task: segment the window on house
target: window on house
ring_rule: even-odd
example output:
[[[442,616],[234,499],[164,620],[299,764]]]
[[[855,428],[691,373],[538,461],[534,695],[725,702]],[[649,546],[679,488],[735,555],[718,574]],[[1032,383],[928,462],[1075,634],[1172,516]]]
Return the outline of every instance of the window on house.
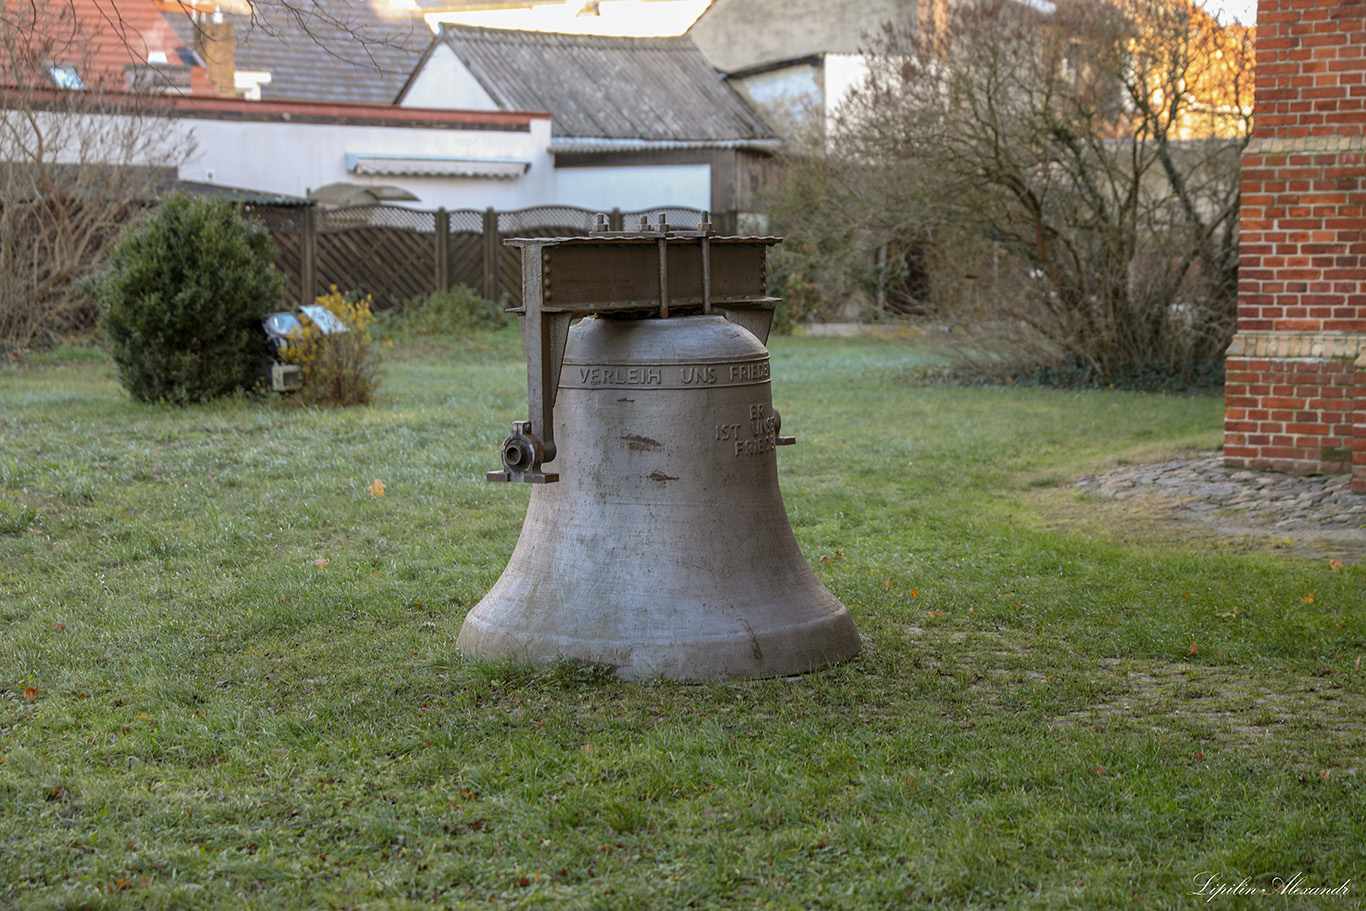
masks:
[[[76,90],[82,90],[87,87],[72,63],[52,63],[47,66],[48,77],[57,88]]]

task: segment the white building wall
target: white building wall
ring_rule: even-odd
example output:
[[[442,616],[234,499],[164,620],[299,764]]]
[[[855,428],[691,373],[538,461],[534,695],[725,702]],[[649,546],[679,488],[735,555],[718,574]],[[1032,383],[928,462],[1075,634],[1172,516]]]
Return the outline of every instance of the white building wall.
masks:
[[[556,171],[556,202],[563,205],[576,206],[597,211],[607,211],[617,208],[628,211],[655,206],[679,206],[710,210],[711,190],[710,166],[706,164],[679,165],[592,167],[561,168]]]
[[[835,114],[850,92],[862,86],[868,74],[868,60],[865,55],[852,53],[830,53],[822,55],[819,67],[804,62],[731,79],[731,83],[754,104],[766,112],[770,120],[783,132],[790,131],[811,118],[819,118],[829,132]]]
[[[520,208],[554,202],[555,189],[553,162],[549,153],[550,127],[549,119],[532,120],[530,132],[420,128],[355,124],[268,122],[246,122],[186,117],[176,123],[179,129],[192,131],[196,146],[194,154],[179,168],[182,179],[305,197],[309,191],[334,182],[398,185],[420,198],[404,204],[416,208]],[[471,159],[528,161],[529,167],[522,176],[511,179],[436,176],[358,175],[347,171],[347,155],[394,156],[434,159]]]
[[[422,68],[414,77],[398,103],[405,107],[470,110],[498,110],[498,105],[460,61],[451,48],[443,43],[436,46]]]
[[[775,111],[787,109],[794,110],[813,107],[819,104],[821,97],[820,70],[815,66],[804,63],[730,80],[756,105]]]
[[[851,91],[862,86],[870,71],[867,56],[860,54],[837,54],[831,53],[824,56],[824,95],[826,119],[828,125],[839,106],[846,100]]]

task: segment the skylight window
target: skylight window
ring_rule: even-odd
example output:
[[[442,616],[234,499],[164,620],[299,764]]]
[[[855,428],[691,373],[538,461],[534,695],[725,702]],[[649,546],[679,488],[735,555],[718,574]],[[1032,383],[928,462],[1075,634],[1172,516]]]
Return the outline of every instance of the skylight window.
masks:
[[[49,78],[56,87],[71,90],[83,90],[87,87],[73,64],[63,63],[61,64],[49,64],[47,70]]]

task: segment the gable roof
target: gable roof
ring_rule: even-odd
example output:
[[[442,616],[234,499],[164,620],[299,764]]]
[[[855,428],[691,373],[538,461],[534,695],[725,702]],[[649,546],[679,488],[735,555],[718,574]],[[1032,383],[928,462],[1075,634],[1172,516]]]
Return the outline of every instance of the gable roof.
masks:
[[[379,0],[253,0],[249,12],[223,11],[223,20],[232,25],[236,70],[269,73],[271,79],[261,85],[261,99],[361,104],[391,104],[432,39],[432,32],[416,7]],[[192,36],[196,25],[191,14],[169,15],[182,38]]]
[[[178,90],[211,96],[214,92],[203,62],[193,50],[194,44],[177,34],[152,0],[68,0],[31,4],[0,0],[0,9],[28,47],[13,47],[11,62],[41,69],[51,65],[66,71],[66,80],[61,88],[86,88],[123,93],[129,86],[129,70],[134,67],[144,68],[149,81],[140,84],[152,90],[178,83]],[[21,74],[7,73],[6,81],[13,85]],[[25,74],[47,78],[46,73]]]
[[[491,29],[444,25],[432,47],[448,46],[501,109],[551,111],[555,144],[565,149],[565,140],[598,140],[605,148],[615,141],[710,145],[776,144],[777,136],[754,110],[722,80],[695,44],[685,37],[629,38]]]

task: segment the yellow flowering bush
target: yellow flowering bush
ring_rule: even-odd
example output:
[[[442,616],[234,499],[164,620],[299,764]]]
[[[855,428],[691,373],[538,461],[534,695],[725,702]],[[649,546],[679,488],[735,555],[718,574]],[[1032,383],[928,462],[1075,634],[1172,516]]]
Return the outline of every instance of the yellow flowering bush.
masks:
[[[328,294],[317,297],[316,304],[341,323],[341,329],[329,324],[326,314],[315,312],[319,319],[310,318],[305,307],[302,333],[288,342],[281,352],[284,361],[301,367],[302,387],[294,398],[302,403],[346,406],[370,402],[379,382],[379,354],[371,333],[375,318],[371,309],[372,297],[351,292],[342,294],[334,284]]]

